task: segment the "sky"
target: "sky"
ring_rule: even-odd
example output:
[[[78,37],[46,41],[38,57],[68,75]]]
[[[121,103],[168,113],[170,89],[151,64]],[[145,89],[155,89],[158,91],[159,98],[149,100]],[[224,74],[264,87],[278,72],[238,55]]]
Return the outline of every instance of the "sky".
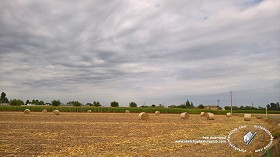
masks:
[[[106,107],[112,101],[118,101],[121,106],[128,106],[129,102],[133,101],[140,105],[162,104],[166,106],[174,104],[179,105],[188,100],[196,104],[217,105],[220,99],[220,106],[230,105],[230,96],[229,91],[233,91],[233,105],[245,105],[264,106],[269,103],[280,101],[280,0],[221,0],[217,1],[199,0],[178,0],[174,1],[166,0],[98,0],[83,0],[79,1],[63,0],[59,1],[55,0],[42,1],[28,0],[0,0],[0,91],[6,93],[9,99],[19,99],[26,100],[38,99],[47,102],[58,99],[65,103],[74,100],[84,103],[98,101]]]

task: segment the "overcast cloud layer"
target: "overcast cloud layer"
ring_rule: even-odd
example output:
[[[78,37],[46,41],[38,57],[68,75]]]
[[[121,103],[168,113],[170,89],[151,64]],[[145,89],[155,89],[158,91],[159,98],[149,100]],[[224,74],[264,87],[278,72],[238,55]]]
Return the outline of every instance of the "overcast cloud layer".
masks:
[[[125,1],[107,0],[95,1],[91,0],[77,1],[58,1],[54,0],[42,1],[22,0],[18,1],[0,0],[0,90],[6,92],[9,99],[16,98],[25,99],[41,99],[49,102],[54,99],[59,99],[64,102],[78,100],[84,103],[96,100],[100,101],[102,105],[107,105],[111,101],[115,100],[120,102],[122,106],[127,106],[130,101],[135,101],[140,105],[147,105],[163,103],[167,106],[173,104],[180,104],[188,99],[196,105],[202,104],[207,105],[217,104],[217,99],[220,99],[221,106],[229,105],[230,101],[229,91],[234,91],[234,105],[251,105],[252,101],[256,106],[279,101],[280,95],[280,0],[221,0],[217,1],[199,0],[161,1],[157,0]]]

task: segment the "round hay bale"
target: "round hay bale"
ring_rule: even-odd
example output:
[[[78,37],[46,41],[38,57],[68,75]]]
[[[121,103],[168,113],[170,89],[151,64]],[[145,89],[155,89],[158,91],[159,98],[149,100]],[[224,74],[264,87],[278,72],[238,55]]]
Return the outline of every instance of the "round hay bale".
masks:
[[[30,110],[29,109],[25,109],[24,112],[24,114],[30,114]]]
[[[208,113],[205,114],[206,119],[209,120],[214,120],[215,118],[213,113],[208,112]]]
[[[233,115],[231,113],[227,113],[226,115],[227,117],[231,117]]]
[[[54,115],[59,115],[60,111],[58,110],[53,110]]]
[[[160,115],[160,111],[155,111],[155,115]]]
[[[251,119],[251,114],[244,114],[244,121],[250,121]]]
[[[91,110],[87,110],[87,113],[91,113],[92,111]]]
[[[142,120],[148,120],[149,118],[149,114],[145,112],[141,112],[139,115],[139,119]]]
[[[126,110],[125,113],[130,113],[130,111],[128,110]]]
[[[43,113],[47,113],[47,109],[43,109],[42,111]]]
[[[201,117],[205,116],[205,112],[202,112],[200,113]]]
[[[186,112],[184,112],[180,114],[180,118],[183,119],[188,119],[189,118],[189,114]]]

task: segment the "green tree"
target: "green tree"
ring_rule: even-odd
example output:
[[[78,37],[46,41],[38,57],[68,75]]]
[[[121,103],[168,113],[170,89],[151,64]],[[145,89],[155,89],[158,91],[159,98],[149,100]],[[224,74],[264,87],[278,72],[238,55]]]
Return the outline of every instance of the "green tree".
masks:
[[[94,101],[93,104],[93,106],[97,107],[101,106],[100,102],[98,101]]]
[[[232,106],[232,109],[234,110],[238,110],[241,109],[237,106]]]
[[[44,101],[39,101],[37,105],[44,105]]]
[[[12,99],[14,100],[10,100],[10,105],[13,106],[19,106],[24,105],[24,102],[22,100],[18,99]]]
[[[268,103],[266,106],[269,111],[270,109],[270,105]]]
[[[202,104],[201,104],[197,107],[200,109],[204,109],[204,105]]]
[[[268,105],[268,109],[271,110],[278,110],[278,108],[279,102],[278,104],[276,103],[271,103]]]
[[[190,105],[192,107],[194,107],[193,102],[191,102]]]
[[[6,98],[6,94],[7,93],[3,92],[2,91],[0,99],[0,103],[9,103],[9,101],[7,97]]]
[[[226,110],[230,110],[232,108],[229,106],[225,106],[224,109]]]
[[[72,101],[67,103],[68,104],[70,104],[74,106],[83,106],[81,105],[83,104],[78,101]]]
[[[182,105],[178,105],[177,108],[187,108],[185,104],[180,104]]]
[[[137,107],[137,104],[134,102],[130,102],[129,105],[131,107]]]
[[[28,100],[27,99],[25,105],[30,104],[30,101]]]
[[[143,105],[139,107],[146,108],[144,107],[148,107],[150,106]]]
[[[60,100],[54,100],[51,102],[52,106],[59,106],[61,104]]]
[[[164,108],[164,105],[160,104],[159,105],[158,107],[163,108]]]
[[[187,101],[185,104],[186,108],[194,108],[193,103],[188,100]]]
[[[6,97],[6,93],[4,92],[2,92],[1,95],[1,100]]]
[[[191,106],[189,100],[187,100],[186,104],[185,102],[186,106],[186,107],[190,107]]]
[[[265,110],[265,107],[258,106],[258,110]]]
[[[93,106],[93,104],[91,103],[86,103],[86,106]]]
[[[111,102],[111,107],[119,107],[119,103],[115,101]]]
[[[35,100],[34,98],[31,102],[28,100],[29,103],[36,105],[44,105],[45,104],[44,101],[40,101],[37,99]]]
[[[232,106],[232,109],[234,110],[238,110],[241,109],[237,106]],[[231,106],[225,106],[224,109],[227,110],[231,110]]]

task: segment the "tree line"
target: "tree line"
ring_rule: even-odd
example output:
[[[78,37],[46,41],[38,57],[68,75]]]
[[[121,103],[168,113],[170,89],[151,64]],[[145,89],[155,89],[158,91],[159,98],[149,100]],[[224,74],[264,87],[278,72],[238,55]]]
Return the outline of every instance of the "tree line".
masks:
[[[44,101],[36,99],[37,100],[33,99],[32,101],[28,100],[26,100],[25,104],[22,100],[18,99],[13,99],[9,100],[5,92],[2,92],[1,95],[0,100],[0,104],[5,103],[5,104],[9,104],[12,106],[18,106],[31,104],[36,105],[47,105],[58,106],[62,105],[61,101],[57,99],[58,100],[52,100],[51,103],[45,103]],[[188,100],[185,103],[177,106],[175,105],[171,105],[167,107],[171,108],[183,108],[188,109],[195,108],[194,103]],[[244,106],[237,107],[239,106],[232,106],[233,110],[263,110],[266,108],[262,107]],[[275,102],[266,105],[269,111],[270,110],[280,110],[279,102],[273,103]],[[73,106],[81,106],[85,104],[80,103],[82,102],[76,101],[70,101],[66,103],[66,105]],[[100,102],[98,101],[94,101],[91,103],[86,103],[85,105],[98,107],[102,106]],[[119,107],[119,103],[116,101],[112,101],[110,104],[111,107]],[[143,105],[139,107],[164,107],[164,105],[160,104],[157,106],[153,104],[150,106]],[[129,105],[129,107],[136,107],[138,106],[136,102],[130,102]],[[225,106],[224,108],[225,110],[229,110],[232,108],[229,106]],[[202,109],[205,107],[201,104],[196,108]]]
[[[45,103],[44,101],[40,100],[36,99],[38,100],[33,99],[32,101],[28,100],[26,100],[25,104],[22,100],[18,99],[13,99],[9,100],[5,92],[2,92],[1,95],[0,100],[0,104],[5,103],[3,104],[8,104],[12,106],[18,106],[31,104],[34,105],[45,105],[60,106],[62,104],[60,100],[52,100],[51,103]],[[70,101],[66,103],[66,105],[77,106],[82,106],[83,104],[81,102],[77,101]],[[93,101],[93,103],[86,103],[85,105],[98,107],[102,106],[100,102],[98,101]],[[111,104],[111,107],[119,107],[119,103],[117,101],[113,101],[109,104]],[[137,104],[135,102],[131,102],[129,103],[130,107],[137,107]]]
[[[237,106],[232,106],[232,109],[235,110],[263,110],[267,109],[264,107],[262,107],[258,106],[260,107],[248,106],[243,106],[243,105],[239,107]],[[273,110],[277,111],[278,110],[279,112],[280,108],[279,102],[274,103],[274,102],[271,103],[266,105],[266,106],[268,110]],[[225,106],[224,109],[227,110],[231,110],[231,106]]]
[[[45,103],[44,101],[36,99],[37,100],[33,99],[32,101],[28,100],[26,100],[25,104],[22,100],[18,99],[13,99],[9,101],[7,97],[5,92],[2,92],[1,94],[0,103],[8,103],[12,106],[18,106],[31,104],[34,105],[47,105],[58,106],[62,105],[61,101],[57,99],[58,100],[52,100],[51,103]],[[179,108],[194,108],[193,102],[190,102],[188,99],[185,103],[175,107]],[[66,103],[66,105],[73,106],[81,106],[85,104],[80,103],[82,102],[76,101],[70,101]],[[98,107],[102,106],[100,102],[98,101],[93,101],[93,103],[86,103],[85,105]],[[111,107],[119,107],[119,103],[116,101],[112,101],[110,104]],[[164,105],[160,104],[157,106],[153,104],[153,105],[149,106],[145,106],[145,105],[139,107],[164,107]],[[136,102],[130,102],[129,105],[129,107],[136,107],[138,106]]]

